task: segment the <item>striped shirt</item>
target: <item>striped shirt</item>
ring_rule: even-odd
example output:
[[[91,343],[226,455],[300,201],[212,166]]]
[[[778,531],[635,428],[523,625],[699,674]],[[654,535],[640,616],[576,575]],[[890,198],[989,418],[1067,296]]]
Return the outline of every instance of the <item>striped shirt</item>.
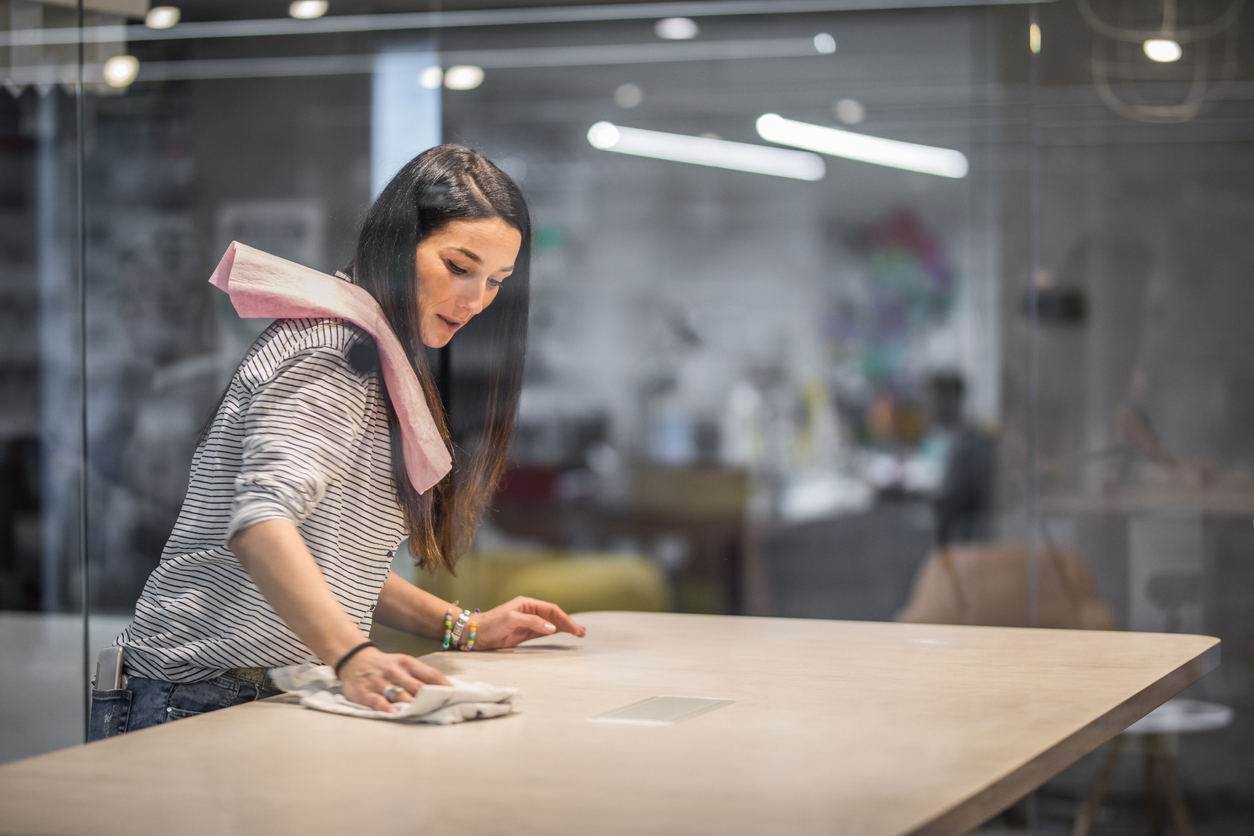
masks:
[[[369,630],[375,603],[391,566],[391,552],[404,537],[404,521],[397,504],[383,388],[378,370],[356,371],[348,355],[358,344],[373,351],[373,339],[349,322],[326,320],[277,320],[258,339],[235,374],[205,440],[196,449],[183,507],[156,569],[151,574],[138,601],[134,620],[114,642],[126,648],[126,666],[131,674],[176,682],[204,681],[235,667],[276,667],[310,659],[311,651],[276,614],[226,544],[236,532],[267,519],[286,519],[294,522],[338,601],[364,632]]]

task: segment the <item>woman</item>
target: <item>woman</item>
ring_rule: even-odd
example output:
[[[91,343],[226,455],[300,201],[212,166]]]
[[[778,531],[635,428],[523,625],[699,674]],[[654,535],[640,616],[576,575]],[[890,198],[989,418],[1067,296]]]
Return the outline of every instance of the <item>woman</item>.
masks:
[[[125,688],[94,692],[89,737],[96,739],[275,694],[265,669],[301,662],[312,655],[335,667],[348,700],[382,711],[411,700],[424,683],[448,684],[441,672],[407,655],[385,653],[366,640],[372,620],[421,636],[440,638],[451,621],[459,647],[470,645],[469,615],[390,572],[393,547],[404,537],[420,565],[451,567],[466,548],[503,469],[521,383],[529,293],[530,221],[524,198],[509,177],[470,149],[448,144],[426,151],[404,167],[376,200],[364,222],[347,279],[370,294],[409,360],[441,439],[451,447],[447,425],[421,346],[440,348],[490,304],[497,307],[488,340],[492,367],[482,441],[471,456],[456,450],[452,472],[423,493],[413,480],[411,433],[389,391],[374,338],[346,319],[279,319],[262,334],[240,364],[195,454],[186,500],[161,559],[137,603],[135,619],[114,642],[124,648]],[[500,648],[562,630],[582,637],[585,631],[553,604],[521,598],[475,616],[474,649]]]

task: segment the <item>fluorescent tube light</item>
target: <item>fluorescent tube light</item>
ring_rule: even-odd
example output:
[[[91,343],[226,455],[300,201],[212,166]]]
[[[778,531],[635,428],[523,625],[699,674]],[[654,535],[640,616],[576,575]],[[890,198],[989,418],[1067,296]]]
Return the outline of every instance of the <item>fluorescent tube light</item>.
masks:
[[[758,133],[763,139],[844,158],[908,170],[954,178],[964,178],[969,168],[967,158],[959,151],[893,140],[786,119],[772,112],[759,117],[756,123]]]
[[[1023,0],[684,0],[680,2],[657,2],[563,5],[551,7],[498,8],[443,11],[324,16],[315,20],[257,19],[189,22],[169,30],[153,30],[143,26],[122,26],[114,25],[26,30],[0,31],[0,47],[48,44],[107,43],[122,41],[217,38],[427,29],[446,30],[452,28],[654,19],[669,12],[694,17],[738,15],[770,15],[870,9],[925,8],[939,5],[974,6],[1022,4]]]
[[[589,143],[596,148],[613,152],[811,181],[823,179],[826,170],[823,159],[813,154],[744,143],[617,126],[604,121],[592,125],[587,134]]]

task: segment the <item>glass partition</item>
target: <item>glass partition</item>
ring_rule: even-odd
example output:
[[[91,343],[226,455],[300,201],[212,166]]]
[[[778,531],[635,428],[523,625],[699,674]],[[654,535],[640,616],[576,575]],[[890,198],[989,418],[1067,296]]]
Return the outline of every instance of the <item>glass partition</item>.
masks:
[[[0,240],[0,315],[4,322],[0,409],[0,638],[5,673],[0,684],[0,760],[11,760],[83,741],[85,631],[82,562],[83,406],[80,160],[81,116],[76,88],[78,47],[73,43],[4,46],[2,51],[6,92],[0,105],[3,135]],[[4,28],[10,33],[41,31],[45,27],[73,27],[78,21],[78,10],[17,2],[4,4]]]
[[[485,607],[520,593],[554,600],[573,611],[601,609],[1212,633],[1225,641],[1225,665],[1171,710],[1211,718],[1204,731],[1135,737],[1147,762],[1173,764],[1198,829],[1248,820],[1251,665],[1246,569],[1254,512],[1241,333],[1246,222],[1251,212],[1248,12],[1217,2],[1185,6],[1061,0],[1038,4],[739,3],[602,5],[192,2],[154,9],[141,0],[87,0],[79,6],[11,0],[5,6],[0,282],[5,322],[0,620],[6,677],[0,679],[0,761],[80,742],[89,662],[126,623],[182,504],[195,443],[241,357],[268,322],[242,319],[206,280],[231,240],[331,273],[348,265],[365,208],[406,159],[443,141],[474,146],[519,181],[534,210],[532,300],[526,374],[507,473],[457,577],[417,572],[400,548],[394,568],[440,595]],[[1000,818],[1000,826],[1059,832],[1084,815],[1096,827],[1134,825],[1172,794],[1145,795],[1134,758],[1110,761],[1103,749]],[[471,328],[431,358],[459,446],[480,444],[486,388],[486,345]],[[418,653],[435,647],[377,629],[377,641]]]
[[[1040,533],[1045,548],[1083,556],[1121,630],[1205,633],[1223,640],[1223,665],[1158,714],[1161,735],[1137,735],[1144,768],[1174,769],[1198,831],[1249,828],[1249,814],[1232,799],[1246,797],[1254,641],[1249,624],[1249,555],[1254,553],[1254,464],[1250,443],[1251,366],[1245,348],[1244,314],[1252,292],[1244,278],[1254,260],[1248,237],[1240,233],[1254,209],[1249,132],[1249,15],[1233,4],[1101,4],[1083,0],[1040,7],[1043,44],[1039,93],[1040,259],[1035,279],[1038,296]],[[1172,797],[1168,780],[1157,780],[1125,755],[1119,762],[1106,800],[1097,809],[1109,827],[1143,826],[1147,814],[1166,816]],[[1059,791],[1087,792],[1107,755],[1102,753],[1055,784]]]

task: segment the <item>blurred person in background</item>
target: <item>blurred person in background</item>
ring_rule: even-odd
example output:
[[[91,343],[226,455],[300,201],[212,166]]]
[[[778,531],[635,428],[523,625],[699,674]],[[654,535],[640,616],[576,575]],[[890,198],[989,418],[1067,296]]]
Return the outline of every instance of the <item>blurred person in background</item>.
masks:
[[[960,374],[944,372],[933,375],[930,381],[930,395],[934,429],[943,433],[949,438],[941,482],[933,498],[933,505],[938,545],[943,547],[952,543],[985,541],[991,538],[994,496],[995,454],[993,439],[982,429],[966,420],[964,414],[965,382]]]

